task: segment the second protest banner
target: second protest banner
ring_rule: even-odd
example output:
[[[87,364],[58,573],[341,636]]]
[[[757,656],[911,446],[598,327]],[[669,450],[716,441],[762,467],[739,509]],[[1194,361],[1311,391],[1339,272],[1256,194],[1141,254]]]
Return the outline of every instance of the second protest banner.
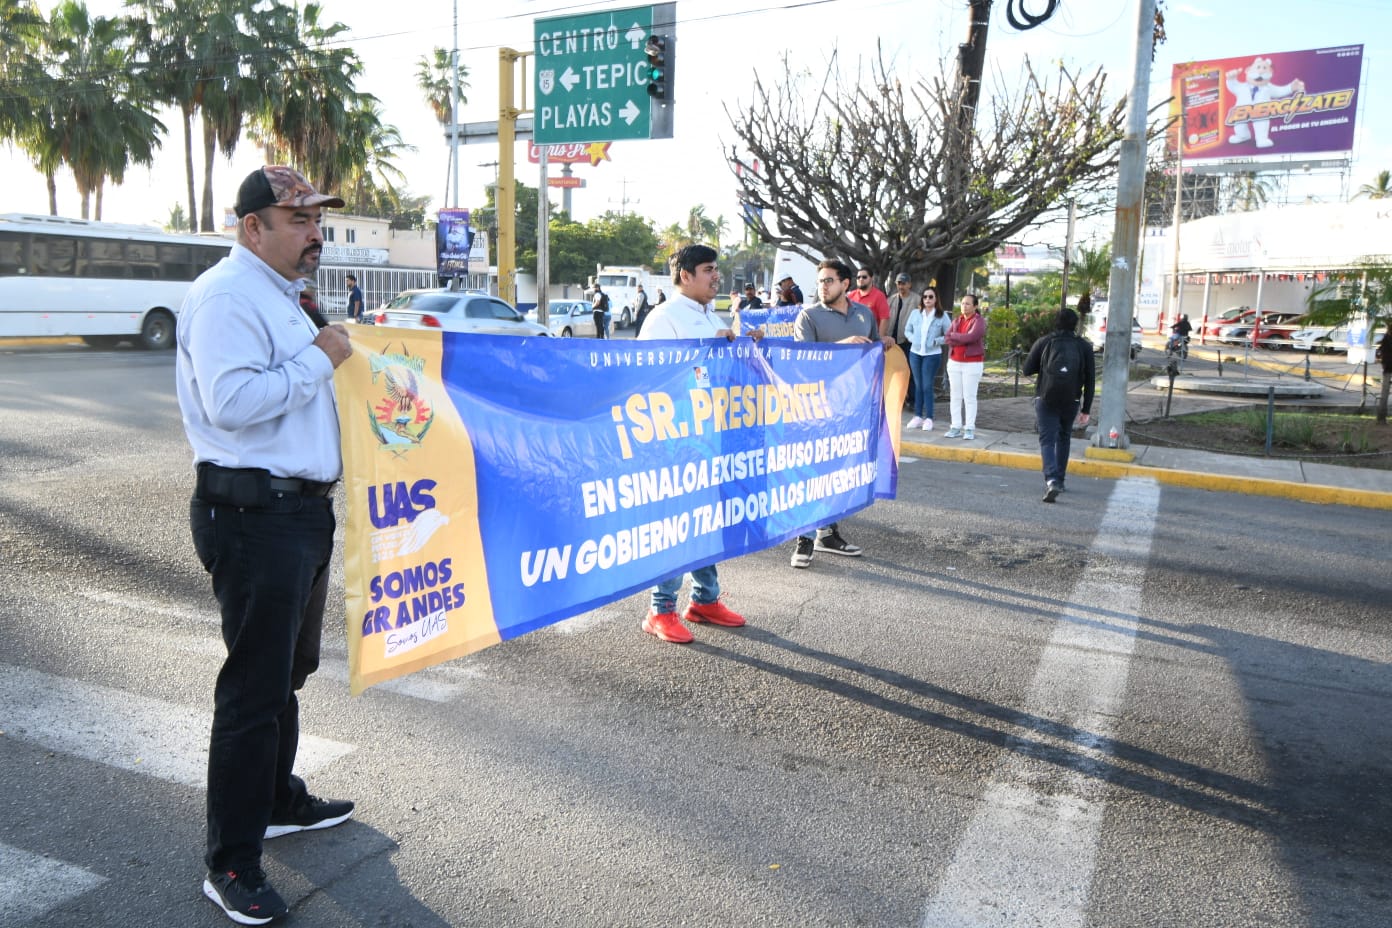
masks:
[[[897,471],[884,411],[882,346],[736,341],[601,343],[358,327],[353,332],[354,353],[336,374],[348,505],[345,558],[351,687],[353,691],[474,651],[622,598],[681,571],[769,547],[895,494]]]

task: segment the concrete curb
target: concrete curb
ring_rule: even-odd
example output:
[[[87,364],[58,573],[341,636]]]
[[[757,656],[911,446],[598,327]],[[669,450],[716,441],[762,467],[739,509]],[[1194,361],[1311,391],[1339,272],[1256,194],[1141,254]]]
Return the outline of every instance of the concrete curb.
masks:
[[[1246,476],[1223,475],[1075,457],[1069,464],[1070,474],[1108,479],[1137,476],[1155,480],[1161,484],[1225,492],[1266,496],[1319,504],[1342,505],[1378,510],[1392,510],[1392,493],[1372,490],[1362,490]],[[901,444],[902,453],[928,459],[961,462],[1039,471],[1041,463],[1038,455],[981,448],[947,447],[904,439]]]

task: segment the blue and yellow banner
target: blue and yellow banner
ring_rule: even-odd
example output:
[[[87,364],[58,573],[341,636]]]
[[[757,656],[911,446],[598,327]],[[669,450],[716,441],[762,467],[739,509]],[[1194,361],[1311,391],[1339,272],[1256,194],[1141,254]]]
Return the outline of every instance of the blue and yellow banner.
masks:
[[[792,340],[795,336],[795,322],[804,307],[800,304],[781,306],[768,306],[736,310],[734,314],[737,321],[734,330],[739,334],[744,335],[756,329],[763,329],[765,338],[785,339]]]
[[[517,636],[630,595],[676,573],[772,546],[895,494],[896,458],[885,416],[883,347],[740,340],[597,342],[355,327],[354,353],[336,372],[347,498],[345,565],[351,692]],[[903,368],[902,357],[891,357],[891,371]]]

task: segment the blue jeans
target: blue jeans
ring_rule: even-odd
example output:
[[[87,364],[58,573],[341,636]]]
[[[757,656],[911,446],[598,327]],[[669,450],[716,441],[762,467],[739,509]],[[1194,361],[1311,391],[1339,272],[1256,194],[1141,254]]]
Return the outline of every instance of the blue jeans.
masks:
[[[1074,400],[1061,409],[1046,405],[1041,397],[1035,397],[1036,420],[1040,447],[1043,474],[1046,482],[1053,481],[1064,482],[1071,448],[1071,431],[1078,412],[1079,403]]]
[[[922,355],[910,353],[910,360],[914,391],[914,408],[916,416],[927,419],[933,418],[934,410],[934,384],[941,361],[942,354]]]
[[[716,601],[720,594],[717,565],[713,564],[694,569],[690,572],[692,583],[691,601],[700,604],[708,604]],[[652,610],[657,613],[674,613],[676,609],[676,598],[686,574],[678,574],[660,582],[652,591],[651,598]]]
[[[292,774],[299,737],[297,692],[318,666],[335,522],[330,498],[285,494],[262,508],[241,508],[192,499],[190,521],[195,549],[210,578],[220,608],[227,655],[216,679],[208,765],[206,866],[212,871],[237,870],[260,863],[264,832],[274,812],[290,811],[307,795],[304,783]]]

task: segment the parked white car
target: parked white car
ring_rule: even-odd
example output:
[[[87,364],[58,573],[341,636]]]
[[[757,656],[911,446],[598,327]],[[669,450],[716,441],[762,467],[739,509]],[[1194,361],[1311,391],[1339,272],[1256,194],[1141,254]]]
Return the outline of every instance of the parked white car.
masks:
[[[1100,353],[1105,350],[1107,323],[1106,317],[1098,314],[1092,314],[1095,322],[1087,331],[1087,337],[1093,343],[1095,350]],[[1138,320],[1133,317],[1130,340],[1130,356],[1133,360],[1138,356],[1143,347],[1142,340],[1143,330]]]
[[[582,300],[551,300],[548,305],[548,319],[551,335],[559,337],[595,337],[595,330],[592,305]],[[526,316],[534,324],[537,320],[537,311],[533,309],[527,311]]]
[[[1291,344],[1294,349],[1316,352],[1346,351],[1348,347],[1348,325],[1344,324],[1337,326],[1313,326],[1300,329],[1291,336]]]
[[[423,289],[404,291],[380,308],[373,316],[375,325],[414,328],[429,328],[478,334],[496,334],[526,336],[550,336],[549,332],[534,321],[530,321],[505,301],[481,292]]]

